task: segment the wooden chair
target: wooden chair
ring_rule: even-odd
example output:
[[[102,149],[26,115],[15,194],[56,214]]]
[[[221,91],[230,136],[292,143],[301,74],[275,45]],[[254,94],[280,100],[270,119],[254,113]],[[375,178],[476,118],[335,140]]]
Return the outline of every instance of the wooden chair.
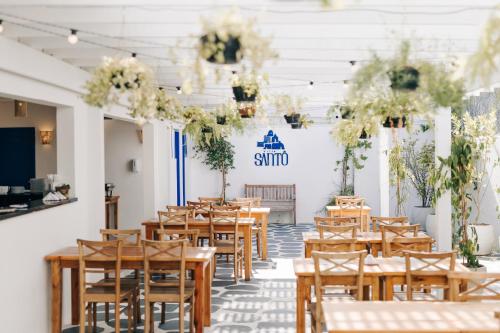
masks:
[[[141,242],[141,229],[101,229],[100,232],[102,236],[102,240],[105,241],[118,240],[122,241],[123,246],[140,246]],[[129,287],[134,287],[137,289],[135,294],[139,295],[140,291],[140,279],[139,270],[134,270],[134,278],[122,278],[121,281],[122,285],[126,284],[128,288]],[[109,304],[107,301],[105,304],[105,321],[109,323]],[[139,312],[135,314],[139,322],[141,317],[140,310],[140,304],[136,303],[135,310]],[[104,274],[104,279],[100,282],[113,282],[114,277],[110,279],[108,274]],[[139,299],[136,300],[139,302]]]
[[[380,225],[380,229],[382,234],[382,254],[384,257],[399,256],[404,256],[403,250],[430,251],[429,244],[433,240],[429,237],[418,237],[418,225],[393,226],[385,225]]]
[[[208,217],[213,203],[207,202],[187,201],[187,203],[188,207],[194,211],[194,217],[198,216],[200,214],[204,217]]]
[[[194,307],[195,297],[193,284],[186,281],[186,252],[188,240],[155,241],[143,240],[144,262],[144,285],[145,319],[144,332],[154,332],[154,303],[162,303],[162,320],[164,320],[164,303],[175,303],[179,304],[179,332],[184,332],[184,327],[185,303],[190,303],[190,331],[194,333]],[[169,274],[169,276],[176,275],[167,279],[163,278],[158,280],[153,279],[153,276],[158,274],[162,276]]]
[[[320,225],[318,228],[320,239],[355,239],[357,232],[357,225],[332,226]]]
[[[181,240],[188,239],[188,245],[192,247],[197,247],[199,234],[199,229],[185,230],[165,230],[157,229],[155,231],[158,237],[156,238],[160,241],[169,240]]]
[[[234,200],[237,201],[246,201],[250,200],[252,202],[252,206],[255,207],[261,207],[261,203],[262,199],[261,197],[238,197]]]
[[[323,239],[318,241],[313,244],[313,250],[321,252],[345,252],[354,251],[358,248],[359,249],[363,249],[363,244],[357,244],[355,239]]]
[[[449,272],[448,277],[450,284],[450,297],[451,301],[457,301],[461,302],[468,301],[481,301],[485,300],[492,301],[500,301],[500,273],[467,272],[458,272]],[[466,288],[460,289],[461,285],[464,285],[465,281]]]
[[[404,251],[406,270],[406,293],[395,293],[396,298],[400,300],[417,301],[438,301],[439,299],[429,292],[434,289],[441,289],[444,293],[443,300],[449,299],[449,288],[448,273],[455,270],[456,252],[424,252]],[[414,290],[423,290],[427,292],[417,292]]]
[[[239,210],[234,211],[212,211],[210,214],[210,246],[216,247],[216,254],[220,254],[228,256],[232,255],[234,258],[234,279],[236,283],[240,275],[241,275],[243,266],[243,247],[240,240],[238,224],[239,222]],[[232,227],[227,230],[223,230],[220,228],[220,224],[230,224]],[[227,235],[226,239],[219,239],[218,235],[223,235]]]
[[[130,333],[132,328],[132,316],[135,331],[137,320],[136,316],[137,311],[133,309],[138,303],[136,290],[135,286],[124,284],[121,280],[121,259],[123,242],[119,240],[107,241],[90,241],[78,239],[79,259],[79,298],[80,304],[79,333],[85,333],[85,318],[86,304],[88,304],[88,326],[90,331],[94,331],[96,327],[96,303],[113,303],[115,306],[115,331],[120,333],[120,303],[127,303],[128,331]],[[103,280],[96,282],[90,282],[94,274],[113,275],[114,279]]]
[[[239,207],[240,211],[240,217],[251,217],[252,201],[248,200],[244,201],[228,201],[227,204],[229,206],[235,206]],[[242,209],[246,209],[246,211],[242,211]]]
[[[398,217],[389,217],[373,216],[371,217],[372,229],[375,233],[376,232],[380,231],[380,225],[389,226],[404,226],[409,225],[408,217],[404,216]]]
[[[229,201],[226,203],[230,206],[238,206],[242,208],[246,208],[246,211],[240,211],[240,217],[246,217],[250,218],[252,214],[251,215],[251,210],[253,206],[253,198],[239,198],[242,200],[233,201]],[[256,239],[257,254],[260,258],[262,253],[261,248],[262,230],[261,221],[256,219],[254,224],[252,227],[252,235],[254,235]]]
[[[312,256],[314,263],[315,271],[314,275],[315,281],[314,287],[316,298],[316,303],[311,303],[311,328],[312,332],[322,332],[323,317],[322,310],[322,301],[325,299],[342,299],[363,301],[363,287],[364,263],[366,255],[366,251],[332,253],[330,252],[321,252],[313,251]],[[354,292],[354,297],[351,293]]]
[[[197,199],[201,202],[214,204],[212,205],[222,205],[224,201],[222,197],[200,197]]]
[[[356,225],[359,230],[361,226],[360,224],[357,220],[356,218],[348,217],[314,217],[316,228],[319,231],[318,227],[321,225],[335,226],[350,225]]]
[[[181,210],[179,211],[174,211],[170,212],[170,211],[165,212],[163,211],[158,211],[158,215],[159,219],[160,229],[164,229],[165,225],[168,224],[173,224],[184,225],[184,229],[187,230],[188,228],[188,221],[189,219],[192,214],[190,211],[186,210]]]
[[[338,206],[339,206],[339,200],[349,200],[358,199],[361,197],[358,195],[348,196],[344,196],[338,195],[340,196],[335,196],[335,205]]]

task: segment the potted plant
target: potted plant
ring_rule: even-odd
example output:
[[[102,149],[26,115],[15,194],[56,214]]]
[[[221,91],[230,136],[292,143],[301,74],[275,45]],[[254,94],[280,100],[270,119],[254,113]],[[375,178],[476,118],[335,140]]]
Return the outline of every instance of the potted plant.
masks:
[[[179,121],[181,114],[183,110],[182,105],[178,99],[166,93],[166,91],[162,87],[158,87],[156,91],[155,99],[156,111],[156,117],[161,120]]]
[[[329,117],[339,119],[339,118],[344,119],[352,119],[354,116],[354,112],[351,107],[345,103],[341,103],[333,105],[329,108],[328,113]]]
[[[364,151],[370,149],[372,145],[371,142],[364,140],[360,140],[354,145],[344,145],[344,154],[342,159],[336,161],[336,166],[335,171],[341,170],[341,180],[339,188],[338,195],[344,196],[345,195],[355,195],[354,186],[355,171],[360,170],[364,167],[364,163],[368,157],[362,153]]]
[[[260,101],[259,91],[261,83],[267,82],[267,75],[260,76],[253,72],[244,73],[233,73],[231,84],[235,100],[238,104],[238,109],[242,118],[251,118],[255,116],[257,105]]]
[[[184,128],[184,132],[188,134],[196,144],[207,143],[222,136],[222,131],[221,127],[217,125],[215,119],[212,114],[209,113],[199,106],[190,106],[185,108],[182,113],[181,118],[185,125]]]
[[[230,170],[234,168],[234,146],[222,136],[218,138],[214,138],[207,142],[199,142],[195,147],[196,157],[203,159],[203,163],[207,165],[212,170],[220,171],[222,177],[221,196],[225,202],[226,196],[226,189],[229,184],[227,181],[227,175]]]
[[[462,106],[462,100],[465,91],[463,81],[455,78],[452,72],[444,65],[431,63],[426,61],[410,58],[410,42],[404,41],[394,59],[382,59],[374,53],[370,60],[355,73],[353,78],[350,82],[350,86],[346,102],[354,112],[352,117],[362,124],[367,121],[375,121],[386,127],[397,128],[407,127],[412,124],[414,117],[429,117],[437,107],[450,107],[456,109]]]
[[[273,101],[274,106],[278,114],[283,114],[285,121],[289,124],[299,124],[301,117],[301,111],[304,105],[305,99],[301,97],[294,97],[284,94],[274,96]]]
[[[133,117],[143,119],[150,119],[157,116],[155,108],[155,98],[154,75],[150,68],[133,57],[123,58],[113,58],[105,57],[102,62],[94,71],[91,78],[85,84],[86,93],[83,96],[84,101],[89,105],[101,108],[111,104],[117,104],[122,96],[126,97],[129,104],[128,106]]]
[[[435,165],[435,151],[434,142],[424,144],[417,150],[417,140],[411,138],[403,142],[403,150],[402,152],[408,179],[410,183],[414,188],[420,200],[420,205],[412,208],[412,223],[419,224],[422,226],[426,225],[427,216],[435,211],[432,206],[432,198],[434,195],[434,188],[430,180],[431,176],[434,171]]]
[[[234,131],[241,133],[243,133],[246,124],[245,123],[237,110],[237,103],[231,100],[227,102],[216,107],[213,113],[216,122],[219,127],[222,127],[221,131],[222,135],[227,137]]]
[[[395,216],[401,216],[405,215],[405,203],[408,198],[407,187],[406,178],[407,180],[407,171],[404,158],[403,157],[403,147],[399,141],[396,134],[393,137],[393,146],[390,150],[388,159],[389,163],[390,185],[394,186],[396,191],[395,195],[396,199],[396,203]]]

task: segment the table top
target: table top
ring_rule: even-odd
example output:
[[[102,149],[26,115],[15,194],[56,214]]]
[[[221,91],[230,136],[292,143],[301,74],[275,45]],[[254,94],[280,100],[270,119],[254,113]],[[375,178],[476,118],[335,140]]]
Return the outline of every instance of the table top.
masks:
[[[195,218],[189,218],[188,221],[188,225],[195,225],[193,226],[199,225],[201,226],[210,224],[209,223],[209,219],[207,217],[203,220],[193,219]],[[238,224],[241,225],[253,225],[255,221],[255,218],[246,218],[240,217],[238,220]],[[142,225],[159,225],[159,223],[158,218],[152,218],[152,219],[142,222]],[[182,225],[184,224],[178,223],[168,223],[168,225]],[[230,222],[226,222],[224,223],[220,223],[223,224],[230,224]]]
[[[332,333],[349,332],[415,332],[485,332],[500,332],[500,321],[494,317],[494,312],[500,310],[500,302],[469,302],[465,303],[459,302],[452,303],[448,302],[382,302],[375,301],[365,302],[345,302],[323,301],[323,307],[324,319],[328,332]]]
[[[267,207],[251,207],[250,209],[251,213],[264,214],[269,214],[271,210],[271,208]],[[248,210],[248,208],[246,207],[241,207],[241,211],[243,211],[247,212]]]
[[[381,243],[382,239],[382,233],[380,232],[375,232],[369,231],[371,232],[357,232],[356,238],[358,242],[375,242]],[[319,241],[321,240],[319,234],[319,232],[315,231],[311,232],[303,232],[302,234],[304,242],[310,242]],[[424,232],[419,232],[417,236],[418,237],[431,237],[428,235]]]
[[[330,206],[326,206],[327,211],[340,210],[340,206],[334,205]],[[371,207],[364,205],[362,209],[366,211],[371,211]],[[360,208],[350,207],[346,207],[348,208],[343,208],[349,210],[355,210]]]
[[[406,272],[405,258],[401,257],[374,257],[375,265],[364,265],[364,274],[368,276],[404,276]],[[294,259],[293,264],[296,277],[302,276],[309,277],[314,275],[314,263],[312,258],[301,258],[297,259]],[[461,264],[457,262],[455,267],[455,271],[464,272],[468,272],[469,270]]]
[[[212,247],[187,247],[186,254],[186,261],[191,262],[201,262],[210,261],[215,254],[216,248]],[[56,251],[46,256],[44,260],[48,261],[60,259],[61,260],[79,260],[78,246],[71,246]],[[122,249],[122,261],[143,261],[143,251],[142,246],[124,246]]]

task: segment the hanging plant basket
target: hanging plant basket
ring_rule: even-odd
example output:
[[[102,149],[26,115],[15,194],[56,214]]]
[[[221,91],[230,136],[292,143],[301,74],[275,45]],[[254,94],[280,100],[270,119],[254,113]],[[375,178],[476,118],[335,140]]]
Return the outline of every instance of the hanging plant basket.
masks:
[[[213,133],[213,128],[209,127],[205,127],[203,128],[202,129],[202,133],[206,134]]]
[[[222,41],[216,33],[213,43],[207,34],[200,38],[201,40],[202,46],[205,50],[209,50],[209,56],[205,58],[208,62],[220,64],[234,64],[239,62],[241,58],[240,54],[241,44],[239,39],[231,36],[228,37],[227,41]],[[220,44],[223,47],[219,47]]]
[[[366,129],[363,129],[360,135],[359,139],[364,140],[369,139],[370,137],[365,130]]]
[[[342,106],[339,108],[340,114],[342,119],[353,119],[354,117],[354,113],[350,106]]]
[[[219,125],[225,125],[226,123],[226,116],[216,116],[216,123]]]
[[[300,122],[298,123],[291,123],[291,128],[294,129],[301,129],[303,124]]]
[[[289,115],[284,115],[285,121],[286,119],[287,124],[298,124],[300,119],[300,114],[298,113],[294,113]]]
[[[412,91],[416,90],[419,86],[419,82],[420,72],[415,68],[410,66],[406,66],[399,69],[394,69],[388,72],[389,77],[391,82],[391,88],[394,90],[407,90]]]
[[[251,94],[253,95],[248,95],[245,91],[242,86],[235,86],[237,87],[232,87],[233,93],[236,101],[239,102],[254,102],[256,99],[257,93]]]
[[[250,103],[247,103],[240,105],[238,108],[241,118],[253,118],[255,114],[256,110],[255,104]]]
[[[406,127],[406,118],[404,115],[402,118],[396,117],[387,117],[384,123],[383,122],[383,127],[388,128],[402,128]]]

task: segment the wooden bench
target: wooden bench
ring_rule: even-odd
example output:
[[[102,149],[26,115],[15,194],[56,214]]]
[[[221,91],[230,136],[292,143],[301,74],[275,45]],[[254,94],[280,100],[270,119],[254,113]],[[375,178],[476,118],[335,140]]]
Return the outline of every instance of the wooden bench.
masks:
[[[294,226],[296,223],[296,189],[295,184],[291,185],[261,185],[245,184],[245,197],[260,197],[262,207],[267,207],[271,208],[271,211],[284,212],[291,211],[293,215]]]

